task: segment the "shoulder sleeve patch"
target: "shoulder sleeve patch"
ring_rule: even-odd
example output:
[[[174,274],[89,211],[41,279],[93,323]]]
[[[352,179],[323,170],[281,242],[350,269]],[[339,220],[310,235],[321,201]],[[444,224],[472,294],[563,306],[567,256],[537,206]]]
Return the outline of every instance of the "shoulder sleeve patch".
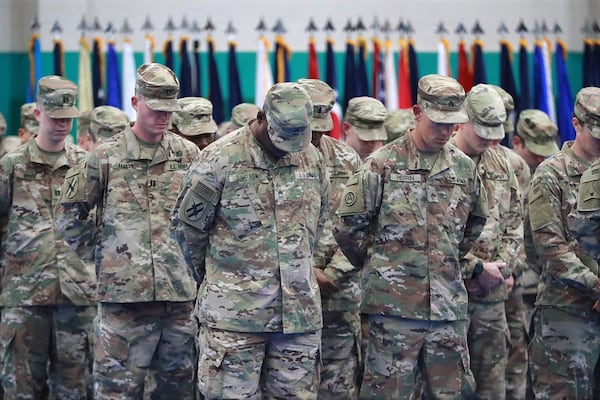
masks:
[[[203,181],[199,181],[186,193],[179,209],[179,216],[180,220],[202,231],[206,230],[214,218],[216,210],[220,197],[219,191],[211,185]]]
[[[85,186],[86,185],[85,176],[86,163],[84,162],[69,169],[65,177],[63,185],[60,203],[82,202],[87,200]]]
[[[359,214],[363,214],[367,211],[365,207],[365,201],[363,179],[363,175],[360,171],[352,175],[349,179],[342,195],[340,205],[338,211],[340,216],[346,216]]]

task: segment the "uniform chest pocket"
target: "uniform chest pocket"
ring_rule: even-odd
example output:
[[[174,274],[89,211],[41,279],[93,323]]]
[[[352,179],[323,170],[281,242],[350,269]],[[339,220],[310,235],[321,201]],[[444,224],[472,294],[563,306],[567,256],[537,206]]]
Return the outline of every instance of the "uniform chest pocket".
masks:
[[[240,239],[262,228],[263,224],[257,211],[260,207],[260,199],[257,192],[258,185],[262,183],[259,176],[255,174],[241,173],[236,173],[228,176],[221,198],[220,210],[227,224],[236,237]]]
[[[407,232],[424,225],[426,222],[426,208],[425,204],[426,194],[426,188],[424,184],[419,181],[411,181],[407,182],[405,178],[399,179],[391,178],[385,185],[381,207],[379,222],[382,228],[382,237],[383,241],[398,240],[406,236]]]
[[[27,224],[27,221],[31,221],[33,225],[38,225],[45,221],[52,221],[53,196],[52,189],[44,178],[43,174],[34,172],[30,173],[15,172],[14,176],[13,191],[13,204],[18,203],[20,219]]]

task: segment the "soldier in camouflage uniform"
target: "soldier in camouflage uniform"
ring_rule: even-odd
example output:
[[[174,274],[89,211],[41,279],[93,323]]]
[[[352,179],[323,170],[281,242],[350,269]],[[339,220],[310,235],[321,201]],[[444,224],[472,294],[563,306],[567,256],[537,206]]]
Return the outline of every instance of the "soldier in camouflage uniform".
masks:
[[[575,238],[571,235],[568,216],[576,206],[580,179],[583,173],[600,154],[600,136],[597,124],[600,117],[600,88],[582,88],[576,97],[572,122],[576,132],[576,140],[565,142],[560,152],[540,164],[533,177],[529,200],[529,215],[534,245],[542,265],[533,323],[533,334],[529,348],[529,371],[535,396],[542,399],[593,399],[593,376],[600,354],[600,317],[594,304],[600,297],[600,281],[597,261],[582,252]]]
[[[198,330],[191,317],[197,285],[192,272],[187,268],[178,244],[169,234],[169,217],[186,170],[199,151],[196,146],[167,130],[173,112],[180,109],[177,103],[179,83],[174,73],[165,66],[153,63],[140,66],[137,71],[135,93],[131,102],[138,115],[133,126],[102,142],[89,154],[85,162],[70,171],[66,178],[57,218],[63,235],[70,238],[85,237],[92,228],[87,222],[94,207],[98,230],[94,254],[98,286],[96,297],[99,303],[95,332],[94,375],[97,399],[122,398],[141,398],[144,391],[144,379],[149,373],[157,387],[148,395],[158,398],[192,399],[194,395],[195,337]],[[84,259],[89,250],[79,248]]]
[[[387,138],[386,132],[382,125],[387,115],[387,111],[384,105],[378,100],[371,97],[363,96],[350,99],[345,113],[343,126],[344,138],[345,143],[351,147],[360,155],[362,160],[366,159],[370,154],[382,147]],[[368,108],[370,111],[367,113],[362,111]],[[368,107],[364,106],[368,104]]]
[[[426,75],[419,80],[417,104],[413,108],[417,125],[414,130],[374,153],[348,181],[338,212],[342,219],[334,230],[334,236],[354,267],[363,268],[361,311],[369,316],[369,339],[360,398],[412,398],[416,374],[420,374],[427,398],[458,399],[473,388],[466,337],[467,319],[467,292],[463,279],[473,277],[475,263],[462,262],[484,227],[487,214],[487,204],[480,192],[480,184],[473,160],[447,142],[456,123],[467,123],[468,117],[461,109],[465,91],[455,79],[439,75]],[[484,271],[478,275],[486,290],[503,282],[502,275],[492,276]]]
[[[87,132],[83,133],[79,133],[78,141],[79,145],[88,151],[92,150],[97,146],[100,141],[111,137],[127,128],[130,124],[128,116],[121,110],[115,107],[105,105],[96,107],[91,111]]]
[[[523,303],[523,288],[519,283],[521,272],[526,264],[525,246],[521,245],[518,256],[513,267],[512,275],[506,281],[509,296],[505,303],[506,317],[510,335],[510,346],[505,375],[506,399],[524,400],[527,377],[527,349],[528,339],[527,334],[529,326],[525,307]],[[524,206],[524,198],[529,190],[531,175],[527,162],[513,150],[497,143],[492,146],[503,154],[508,160],[512,168],[518,182],[521,201],[521,207],[523,219],[527,210]],[[509,117],[514,109],[514,101],[511,95],[499,86],[491,85],[500,95],[505,107],[507,118],[503,124],[506,138],[514,138],[514,125]]]
[[[212,116],[213,110],[213,106],[209,99],[198,97],[187,97],[178,99],[181,110],[174,113],[171,123],[171,131],[181,136],[197,145],[201,151],[216,139],[217,125]]]
[[[523,211],[516,177],[506,157],[492,146],[504,137],[503,123],[506,119],[506,111],[501,97],[490,85],[478,84],[471,89],[465,98],[464,107],[471,121],[460,125],[452,140],[454,144],[475,162],[484,189],[487,195],[489,216],[482,233],[470,253],[466,257],[466,261],[479,263],[484,270],[492,269],[494,274],[501,274],[507,281],[512,275],[512,268],[516,260],[523,236],[522,215]],[[508,286],[503,283],[489,291],[482,289],[476,279],[467,279],[466,284],[469,295],[469,313],[468,342],[472,369],[476,383],[476,398],[501,400],[505,398],[505,372],[508,354],[509,333],[505,312],[504,302],[508,297]]]
[[[399,138],[399,137],[403,136],[415,127],[415,118],[412,109],[399,109],[388,111],[384,121],[384,125],[387,135],[386,143],[388,143]]]
[[[187,173],[173,215],[174,234],[178,237],[190,269],[197,270],[203,280],[198,293],[197,315],[200,322],[198,378],[200,392],[208,399],[255,398],[279,398],[316,399],[319,377],[322,313],[319,288],[313,267],[312,255],[327,215],[327,194],[329,178],[322,156],[310,143],[310,122],[314,108],[306,91],[298,83],[281,83],[273,86],[266,94],[264,108],[251,123],[212,144],[202,151]]]
[[[242,103],[237,105],[232,109],[231,114],[231,120],[226,124],[222,130],[220,128],[217,134],[218,138],[222,137],[226,134],[243,127],[250,121],[256,118],[257,113],[260,111],[259,107],[254,104],[248,103]]]
[[[70,134],[73,119],[79,114],[75,106],[77,86],[72,82],[56,75],[39,79],[35,115],[39,122],[39,133],[34,139],[0,159],[0,219],[2,226],[1,261],[2,273],[0,303],[2,307],[0,326],[0,378],[7,398],[38,399],[43,398],[46,385],[50,387],[50,394],[58,399],[86,399],[86,367],[91,354],[88,340],[95,312],[94,290],[95,282],[93,267],[82,263],[74,252],[58,237],[54,228],[55,218],[54,209],[60,198],[62,186],[68,169],[84,159],[86,153],[77,146],[65,144],[65,137]]]
[[[320,287],[323,311],[322,350],[322,367],[318,399],[332,399],[349,400],[358,398],[358,391],[360,327],[359,307],[360,303],[360,291],[358,275],[354,268],[340,250],[332,234],[333,225],[337,219],[335,213],[340,203],[340,198],[346,182],[353,172],[357,170],[361,164],[360,156],[349,146],[326,135],[333,127],[331,111],[335,103],[335,93],[331,87],[322,81],[314,79],[301,79],[297,81],[306,89],[313,103],[313,118],[311,123],[312,143],[322,153],[329,175],[329,199],[325,227],[313,256],[316,277]]]

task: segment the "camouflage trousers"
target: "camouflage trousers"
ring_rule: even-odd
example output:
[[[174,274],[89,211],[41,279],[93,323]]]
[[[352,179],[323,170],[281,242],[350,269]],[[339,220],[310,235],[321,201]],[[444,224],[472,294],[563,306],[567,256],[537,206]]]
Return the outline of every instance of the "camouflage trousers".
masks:
[[[533,329],[533,335],[528,349],[529,361],[529,370],[533,391],[536,399],[567,399],[572,400],[597,398],[598,394],[594,387],[594,371],[600,356],[600,315],[591,311],[586,315],[576,314],[565,309],[542,307],[537,308],[534,314]]]
[[[49,388],[50,396],[60,399],[86,399],[91,392],[89,375],[91,353],[90,340],[93,320],[96,313],[96,306],[59,305],[55,306],[39,306],[7,307],[2,309],[0,321],[0,378],[4,391],[4,399],[42,399]]]
[[[467,397],[474,389],[474,382],[469,366],[469,358],[466,334],[467,322],[463,320],[457,321],[431,321],[413,320],[396,317],[373,315],[369,315],[369,336],[362,385],[360,391],[360,399],[413,399],[417,397],[416,388],[421,380],[423,387],[423,397],[430,399],[459,399]]]
[[[323,311],[324,327],[322,331],[322,366],[318,397],[319,400],[352,400],[358,398],[358,384],[360,349],[360,319],[357,311]]]
[[[226,331],[208,327],[203,324],[200,328],[199,344],[200,352],[198,367],[198,383],[201,394],[208,400],[227,399],[316,399],[320,372],[320,357],[321,331],[294,334],[272,333],[255,333]]]
[[[527,313],[522,296],[522,288],[515,288],[511,293],[508,300],[505,303],[506,316],[510,334],[511,345],[509,351],[505,375],[506,387],[506,399],[511,400],[524,400],[526,397],[527,373],[527,348],[529,340],[527,333]]]
[[[504,302],[477,302],[470,299],[468,307],[469,313],[469,324],[467,336],[472,371],[476,381],[476,398],[483,399],[501,400],[505,398],[505,375],[508,352],[509,334],[505,311]]]
[[[96,385],[96,399],[141,399],[144,392],[144,383],[148,373],[155,386],[151,393],[145,392],[151,398],[162,399],[171,398],[181,400],[194,398],[194,368],[196,360],[195,340],[197,332],[196,322],[192,317],[194,303],[190,302],[155,302],[122,304],[100,303],[95,327],[94,366],[94,378]]]

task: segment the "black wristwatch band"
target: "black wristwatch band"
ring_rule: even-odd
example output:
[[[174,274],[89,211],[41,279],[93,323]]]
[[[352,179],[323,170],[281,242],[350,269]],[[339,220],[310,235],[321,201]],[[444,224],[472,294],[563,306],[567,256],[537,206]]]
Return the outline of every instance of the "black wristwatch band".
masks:
[[[482,260],[478,260],[475,265],[474,269],[473,270],[473,277],[474,277],[482,273],[483,271],[483,262]]]

